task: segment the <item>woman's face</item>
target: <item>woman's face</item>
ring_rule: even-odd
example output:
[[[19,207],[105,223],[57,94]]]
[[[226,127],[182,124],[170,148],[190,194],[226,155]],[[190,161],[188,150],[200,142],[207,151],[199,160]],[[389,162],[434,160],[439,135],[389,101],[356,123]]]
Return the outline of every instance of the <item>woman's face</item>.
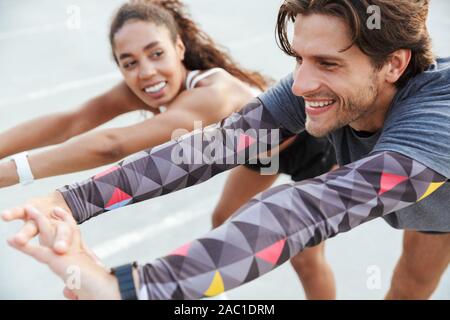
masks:
[[[186,70],[182,62],[184,58],[185,48],[180,38],[174,43],[168,29],[164,26],[158,26],[153,23],[141,21],[132,21],[125,24],[114,36],[114,53],[119,64],[119,67],[129,88],[143,101],[150,107],[157,108],[160,106],[167,105],[176,97],[182,88],[186,75]]]

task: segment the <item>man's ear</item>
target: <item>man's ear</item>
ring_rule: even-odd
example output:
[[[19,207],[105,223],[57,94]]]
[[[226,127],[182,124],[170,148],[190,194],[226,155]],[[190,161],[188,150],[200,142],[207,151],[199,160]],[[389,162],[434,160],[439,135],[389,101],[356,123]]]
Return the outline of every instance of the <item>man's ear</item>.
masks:
[[[386,72],[386,81],[393,84],[398,81],[398,79],[402,76],[409,64],[411,60],[411,56],[412,54],[410,49],[400,49],[391,54],[390,57],[386,63],[387,67]]]
[[[184,44],[180,36],[178,34],[175,45],[178,57],[179,57],[181,61],[184,61],[186,49]]]

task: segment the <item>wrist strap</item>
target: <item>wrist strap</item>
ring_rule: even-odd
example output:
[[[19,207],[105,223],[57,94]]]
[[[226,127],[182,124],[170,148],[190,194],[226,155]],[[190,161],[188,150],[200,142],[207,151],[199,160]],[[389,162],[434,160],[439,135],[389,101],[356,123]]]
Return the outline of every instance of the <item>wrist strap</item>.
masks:
[[[134,263],[128,264],[111,269],[111,273],[116,276],[118,280],[120,292],[122,300],[139,300],[136,293],[136,289],[133,277],[133,268],[137,267],[137,263],[135,261]]]
[[[12,156],[12,160],[15,162],[17,169],[17,173],[19,177],[19,180],[22,185],[27,185],[31,184],[34,180],[34,177],[31,170],[28,159],[28,152],[25,152]]]

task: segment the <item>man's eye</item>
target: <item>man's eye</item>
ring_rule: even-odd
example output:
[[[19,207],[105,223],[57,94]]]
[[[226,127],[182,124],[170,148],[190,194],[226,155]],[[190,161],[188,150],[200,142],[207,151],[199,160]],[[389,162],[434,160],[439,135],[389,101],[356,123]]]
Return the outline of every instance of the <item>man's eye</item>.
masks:
[[[335,67],[338,65],[335,63],[325,62],[321,62],[320,64],[325,67]]]

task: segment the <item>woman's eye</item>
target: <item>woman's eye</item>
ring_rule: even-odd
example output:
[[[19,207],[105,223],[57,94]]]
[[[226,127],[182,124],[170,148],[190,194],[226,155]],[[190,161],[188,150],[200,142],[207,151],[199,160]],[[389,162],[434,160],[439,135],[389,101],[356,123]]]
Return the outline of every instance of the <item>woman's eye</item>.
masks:
[[[153,55],[152,53],[152,57],[153,57],[157,58],[162,56],[163,55],[163,51],[159,51],[155,52]]]
[[[303,61],[302,57],[295,57],[296,61],[298,64],[302,64],[303,62]]]
[[[137,62],[134,61],[126,63],[123,65],[124,70],[125,69],[129,69],[133,67],[136,63]]]

